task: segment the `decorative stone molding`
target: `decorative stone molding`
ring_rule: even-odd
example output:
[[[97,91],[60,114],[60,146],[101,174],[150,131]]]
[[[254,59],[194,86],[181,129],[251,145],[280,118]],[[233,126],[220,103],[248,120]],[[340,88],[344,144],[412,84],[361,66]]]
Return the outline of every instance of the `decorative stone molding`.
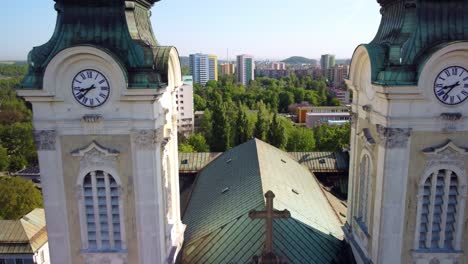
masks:
[[[355,112],[351,112],[351,123],[353,126],[357,124],[358,118],[358,114]]]
[[[372,147],[374,146],[376,142],[374,138],[373,138],[371,133],[369,129],[370,128],[364,128],[358,135],[361,139],[368,147]]]
[[[457,125],[462,118],[463,117],[461,113],[443,113],[440,115],[440,119],[444,124],[444,126],[443,131],[448,133],[453,132],[455,132],[457,129]]]
[[[365,112],[369,112],[368,113],[372,111],[372,105],[368,104],[364,105],[363,104],[362,108]]]
[[[128,262],[127,254],[125,253],[82,253],[84,259],[84,263],[87,264],[127,264]]]
[[[94,141],[87,146],[83,148],[77,149],[71,152],[73,156],[81,157],[80,165],[81,171],[87,168],[98,167],[108,167],[115,168],[117,164],[117,156],[119,155],[119,151],[104,147],[95,141]]]
[[[83,122],[88,123],[98,123],[102,121],[102,116],[97,114],[90,114],[88,115],[84,115],[82,119]]]
[[[158,143],[163,142],[164,138],[164,132],[163,128],[159,128],[157,129],[135,130],[132,133],[133,142],[140,148],[149,148],[154,146],[154,144]]]
[[[441,167],[454,166],[458,168],[462,171],[464,171],[464,160],[466,155],[468,155],[468,149],[455,145],[451,140],[447,140],[444,144],[437,146],[427,148],[422,151],[427,157],[427,161],[426,168]]]
[[[413,257],[413,263],[418,264],[436,264],[445,263],[458,264],[462,255],[462,253],[457,252],[453,253],[435,252],[431,252],[413,251],[412,255]]]
[[[389,128],[378,124],[376,125],[377,131],[379,135],[380,141],[379,143],[383,146],[391,149],[394,148],[403,148],[407,146],[408,140],[411,134],[411,128]]]
[[[56,146],[55,146],[57,134],[58,133],[54,130],[34,130],[33,133],[35,143],[38,151],[52,151],[56,150]]]

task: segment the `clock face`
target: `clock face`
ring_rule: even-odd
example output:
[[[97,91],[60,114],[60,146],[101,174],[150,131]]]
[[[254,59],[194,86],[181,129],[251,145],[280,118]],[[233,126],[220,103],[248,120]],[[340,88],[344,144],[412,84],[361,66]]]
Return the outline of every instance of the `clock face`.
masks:
[[[75,76],[72,82],[72,92],[75,99],[82,105],[88,107],[96,107],[100,106],[106,102],[110,94],[110,86],[108,81],[104,75],[98,71],[92,69],[88,69],[80,72]]]
[[[456,105],[464,102],[468,97],[468,74],[467,70],[462,67],[458,66],[453,66],[445,69],[440,72],[437,76],[434,83],[434,91],[435,95],[439,101],[447,105]]]

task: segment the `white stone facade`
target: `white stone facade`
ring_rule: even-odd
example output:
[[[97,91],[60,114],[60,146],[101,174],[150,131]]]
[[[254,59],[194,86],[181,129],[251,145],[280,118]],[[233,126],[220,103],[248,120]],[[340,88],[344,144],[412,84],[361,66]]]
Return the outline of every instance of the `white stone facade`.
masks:
[[[51,60],[45,72],[43,90],[22,90],[17,92],[33,105],[35,135],[41,171],[48,233],[52,263],[173,263],[183,241],[184,226],[180,219],[177,155],[177,127],[175,122],[177,113],[175,101],[176,88],[182,84],[177,50],[173,49],[169,53],[168,86],[160,89],[127,89],[127,83],[120,63],[103,50],[87,46],[78,46],[63,50]],[[88,250],[87,246],[85,213],[82,206],[82,176],[97,170],[104,171],[112,175],[119,186],[121,204],[120,215],[122,227],[123,247],[120,251]],[[105,104],[96,108],[86,108],[75,100],[71,92],[71,81],[78,71],[93,68],[106,76],[111,87],[110,96]]]
[[[353,122],[351,134],[351,145],[348,218],[346,227],[347,239],[351,245],[358,263],[415,263],[419,264],[450,263],[468,263],[467,253],[468,247],[468,227],[466,223],[466,209],[468,157],[465,152],[468,146],[468,102],[453,106],[442,104],[433,93],[434,81],[439,72],[448,67],[457,65],[468,69],[468,42],[457,42],[440,49],[420,66],[419,84],[412,86],[380,86],[371,83],[371,63],[366,49],[362,46],[358,47],[353,56],[348,86],[353,92]],[[369,201],[367,211],[369,218],[368,230],[363,229],[358,220],[362,204],[361,187],[367,185],[367,180],[363,185],[359,166],[363,153],[370,156],[372,165],[370,171],[370,189],[367,194]],[[430,231],[437,246],[421,249],[419,245],[422,224],[426,215],[430,218]],[[429,208],[427,212],[423,209],[424,187],[429,176],[441,171],[445,174],[440,176],[440,196],[435,195],[438,187],[427,187]],[[436,198],[442,203],[440,230],[434,226],[438,212]],[[450,206],[456,208],[453,231],[449,225]],[[453,239],[445,236],[446,243],[434,236],[440,233],[449,236],[454,233]],[[434,184],[437,179],[431,178]]]

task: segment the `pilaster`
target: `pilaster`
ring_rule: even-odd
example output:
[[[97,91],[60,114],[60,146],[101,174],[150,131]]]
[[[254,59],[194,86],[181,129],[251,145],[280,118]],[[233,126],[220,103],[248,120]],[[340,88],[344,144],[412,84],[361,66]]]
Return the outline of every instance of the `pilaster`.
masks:
[[[407,192],[408,172],[410,155],[409,146],[409,141],[411,129],[403,128],[391,128],[377,125],[377,130],[380,140],[378,149],[379,155],[378,168],[380,168],[377,174],[384,175],[379,185],[382,187],[381,195],[380,218],[380,229],[377,259],[373,262],[382,264],[389,263],[401,263],[403,244],[403,236],[405,221],[405,204]]]
[[[49,240],[50,258],[58,263],[71,263],[67,210],[67,206],[64,185],[62,162],[62,156],[60,146],[60,139],[55,130],[34,130],[34,136],[40,165],[43,197],[46,215],[47,229]]]

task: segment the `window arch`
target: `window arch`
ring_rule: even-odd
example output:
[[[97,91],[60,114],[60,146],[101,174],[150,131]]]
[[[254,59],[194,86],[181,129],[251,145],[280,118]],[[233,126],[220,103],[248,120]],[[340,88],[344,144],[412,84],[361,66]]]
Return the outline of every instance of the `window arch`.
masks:
[[[453,251],[459,249],[460,239],[456,235],[462,221],[463,213],[463,208],[459,205],[465,203],[461,201],[459,175],[456,171],[448,169],[435,169],[420,183],[417,217],[418,217],[417,224],[416,247],[421,250],[444,250]]]
[[[361,161],[359,167],[359,180],[357,217],[367,230],[369,222],[369,209],[370,205],[369,193],[371,189],[371,161],[370,157],[367,153],[362,155]]]
[[[115,178],[110,174],[102,170],[96,170],[88,173],[83,177],[82,184],[82,191],[83,195],[81,203],[82,205],[82,226],[84,237],[82,237],[84,248],[91,251],[118,251],[125,248],[123,227],[121,224],[122,215],[121,214],[122,209],[120,187]]]

